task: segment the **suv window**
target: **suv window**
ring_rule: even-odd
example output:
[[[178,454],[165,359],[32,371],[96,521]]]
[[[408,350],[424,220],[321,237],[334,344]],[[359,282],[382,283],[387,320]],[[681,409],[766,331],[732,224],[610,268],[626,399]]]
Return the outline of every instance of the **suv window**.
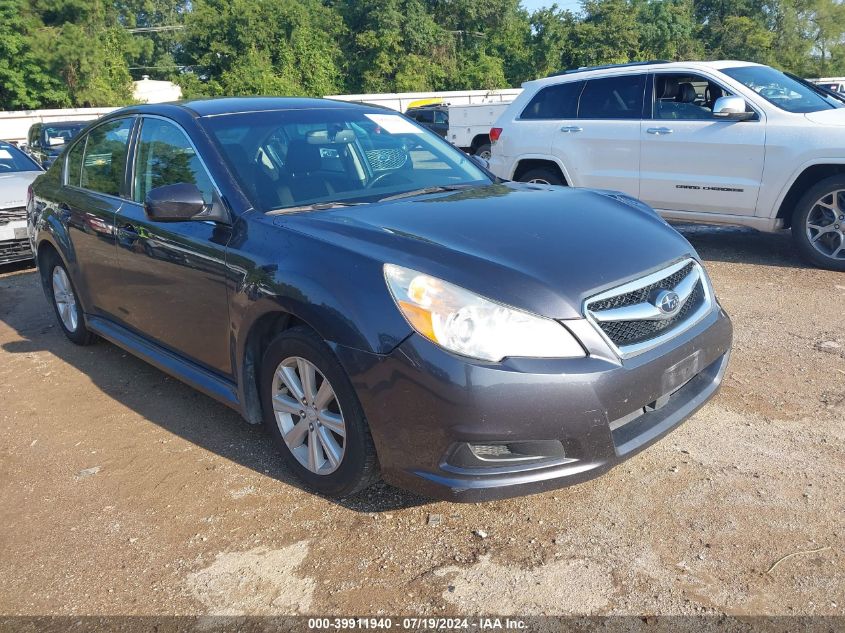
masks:
[[[81,171],[81,186],[86,189],[115,196],[119,196],[125,173],[128,139],[134,120],[130,118],[123,118],[105,123],[96,127],[89,132],[86,145]]]
[[[81,178],[81,170],[83,162],[83,154],[85,149],[87,138],[83,138],[73,146],[68,155],[66,166],[66,184],[70,186],[79,187]]]
[[[585,81],[574,81],[548,86],[540,90],[532,99],[519,116],[523,119],[567,119],[576,117],[577,111],[578,99],[584,86]]]
[[[213,187],[209,176],[184,132],[174,124],[160,119],[144,118],[138,142],[137,157],[135,162],[134,185],[134,200],[140,203],[144,201],[148,192],[157,187],[182,183],[195,184],[201,192],[207,205],[213,202]]]
[[[578,111],[578,118],[585,119],[639,119],[642,115],[645,80],[645,74],[639,74],[588,80],[581,94]]]
[[[654,106],[653,115],[655,119],[682,120],[700,120],[713,118],[712,111],[716,100],[721,97],[734,94],[706,78],[688,73],[676,74],[668,74],[660,73],[654,75]]]
[[[434,123],[439,124],[448,124],[448,118],[446,112],[437,110],[439,111],[434,111]]]
[[[429,110],[421,110],[414,113],[413,118],[417,121],[421,123],[434,123],[434,115],[433,111]]]

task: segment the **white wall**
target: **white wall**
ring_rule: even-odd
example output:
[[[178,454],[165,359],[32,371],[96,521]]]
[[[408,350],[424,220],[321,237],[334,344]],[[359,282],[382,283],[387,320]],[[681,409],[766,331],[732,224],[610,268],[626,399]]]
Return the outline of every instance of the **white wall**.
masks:
[[[115,109],[107,108],[50,109],[0,112],[0,140],[21,142],[26,140],[28,130],[32,124],[38,122],[83,121],[94,120]]]

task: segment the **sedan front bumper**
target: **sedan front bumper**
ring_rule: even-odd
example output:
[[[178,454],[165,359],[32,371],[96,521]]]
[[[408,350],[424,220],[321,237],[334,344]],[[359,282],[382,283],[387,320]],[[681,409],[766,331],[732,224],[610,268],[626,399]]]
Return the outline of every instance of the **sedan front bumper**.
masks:
[[[579,359],[507,359],[501,363],[484,363],[455,356],[416,334],[409,337],[389,355],[378,356],[338,346],[335,350],[352,379],[370,426],[385,481],[430,497],[463,502],[474,502],[534,493],[577,483],[598,476],[668,433],[715,395],[728,363],[733,329],[727,316],[718,306],[707,317],[666,344],[624,361],[599,352]]]

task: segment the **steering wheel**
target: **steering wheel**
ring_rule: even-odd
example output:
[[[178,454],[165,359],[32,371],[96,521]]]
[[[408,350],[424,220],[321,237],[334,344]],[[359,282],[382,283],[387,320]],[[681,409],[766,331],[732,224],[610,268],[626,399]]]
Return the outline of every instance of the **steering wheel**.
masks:
[[[390,171],[374,176],[372,180],[365,186],[366,189],[370,189],[375,187],[379,183],[385,180],[390,177],[397,175],[397,171]]]

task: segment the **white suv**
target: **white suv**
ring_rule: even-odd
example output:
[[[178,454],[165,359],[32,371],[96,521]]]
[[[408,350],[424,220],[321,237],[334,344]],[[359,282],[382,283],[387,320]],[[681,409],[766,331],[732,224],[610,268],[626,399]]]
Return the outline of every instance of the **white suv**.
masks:
[[[524,84],[524,90],[491,128],[492,152],[489,168],[502,179],[618,190],[646,201],[667,219],[742,225],[769,232],[790,227],[799,253],[816,265],[845,271],[845,99],[767,66],[737,61],[711,62],[651,62],[574,70]]]

